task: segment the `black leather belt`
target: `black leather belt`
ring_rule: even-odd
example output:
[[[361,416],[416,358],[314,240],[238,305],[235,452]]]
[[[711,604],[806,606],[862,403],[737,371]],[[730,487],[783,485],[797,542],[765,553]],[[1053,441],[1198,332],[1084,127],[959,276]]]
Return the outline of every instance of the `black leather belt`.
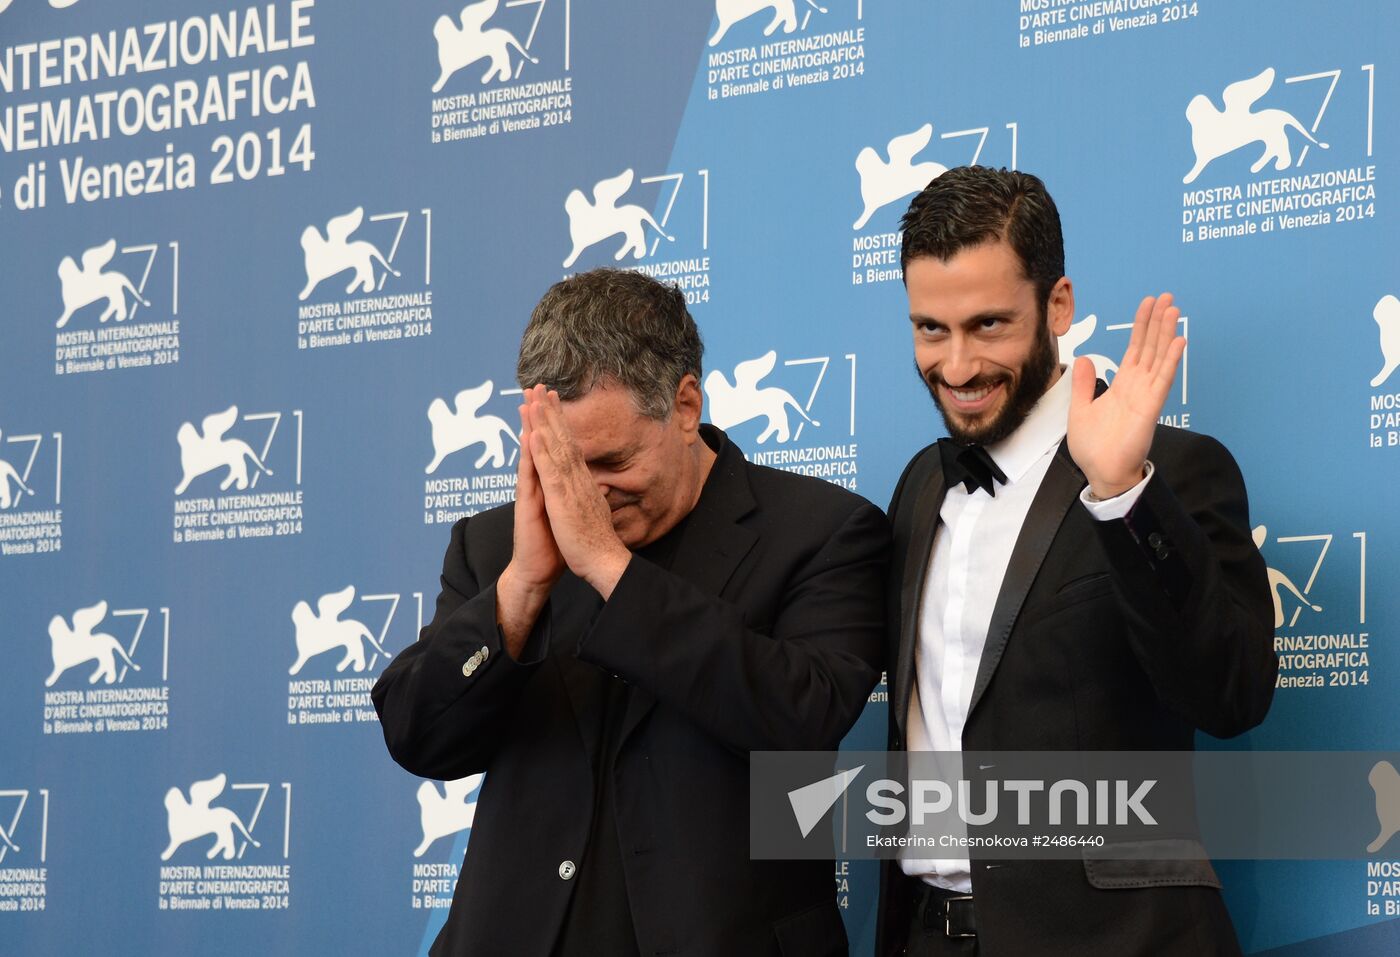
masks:
[[[938,932],[950,938],[971,938],[976,936],[976,924],[973,897],[930,885],[920,880],[914,896],[916,912],[926,932]]]

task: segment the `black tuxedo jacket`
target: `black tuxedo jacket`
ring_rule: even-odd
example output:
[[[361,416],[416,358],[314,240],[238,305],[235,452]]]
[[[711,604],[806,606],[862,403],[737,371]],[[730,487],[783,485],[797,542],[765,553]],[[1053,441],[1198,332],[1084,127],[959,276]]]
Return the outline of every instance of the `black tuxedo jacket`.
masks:
[[[630,906],[642,955],[828,955],[848,952],[829,861],[750,861],[748,753],[752,750],[835,749],[860,713],[881,669],[885,632],[885,584],[891,535],[884,515],[862,498],[821,481],[749,464],[720,431],[705,426],[705,436],[719,454],[667,571],[635,555],[606,605],[581,579],[565,574],[518,662],[505,652],[495,621],[495,581],[511,557],[513,508],[497,508],[454,525],[434,617],[415,645],[399,654],[372,691],[390,753],[407,771],[443,780],[487,772],[450,917],[432,950],[435,955],[546,957],[551,953],[574,886],[564,875],[588,854],[602,681],[614,674],[634,685],[614,765],[616,825]]]
[[[1272,648],[1272,609],[1264,563],[1251,538],[1244,482],[1228,450],[1208,437],[1159,425],[1149,457],[1156,471],[1126,520],[1096,521],[1077,499],[1086,482],[1062,443],[1039,489],[1016,542],[992,616],[962,738],[963,750],[1191,750],[1196,728],[1222,738],[1238,734],[1261,722],[1272,699],[1278,662]],[[1239,954],[1238,944],[1220,896],[1218,880],[1202,849],[1196,860],[1134,860],[982,861],[971,858],[980,957]],[[906,469],[890,504],[896,545],[891,579],[890,746],[905,748],[921,593],[945,490],[936,444],[919,453]],[[908,925],[908,880],[888,861],[882,871],[879,953],[899,954]]]

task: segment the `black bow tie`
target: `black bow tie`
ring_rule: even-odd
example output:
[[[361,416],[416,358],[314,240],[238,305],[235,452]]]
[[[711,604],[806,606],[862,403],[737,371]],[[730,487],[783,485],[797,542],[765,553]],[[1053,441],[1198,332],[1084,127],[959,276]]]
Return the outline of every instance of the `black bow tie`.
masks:
[[[948,487],[961,482],[969,493],[980,487],[987,491],[990,496],[995,497],[995,487],[996,483],[1005,484],[1008,478],[982,445],[962,445],[949,438],[939,440],[944,477]]]

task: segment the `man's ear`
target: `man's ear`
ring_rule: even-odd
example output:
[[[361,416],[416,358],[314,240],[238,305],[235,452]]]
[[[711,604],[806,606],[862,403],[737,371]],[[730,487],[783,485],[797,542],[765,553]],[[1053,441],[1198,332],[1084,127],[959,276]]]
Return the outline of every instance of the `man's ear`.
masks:
[[[694,374],[686,373],[679,383],[673,400],[672,417],[683,433],[687,434],[687,441],[694,441],[698,436],[698,430],[703,409],[703,394],[698,380]]]
[[[1057,337],[1065,335],[1072,325],[1075,312],[1075,302],[1072,284],[1068,277],[1061,277],[1052,289],[1047,300],[1047,320],[1052,334]]]

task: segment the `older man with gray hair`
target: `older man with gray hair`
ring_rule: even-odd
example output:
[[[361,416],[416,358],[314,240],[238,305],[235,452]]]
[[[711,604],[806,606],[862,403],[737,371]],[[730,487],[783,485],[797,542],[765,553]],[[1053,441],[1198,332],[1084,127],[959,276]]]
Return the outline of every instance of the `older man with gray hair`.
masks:
[[[834,749],[855,721],[880,673],[889,531],[882,513],[861,498],[822,481],[750,464],[722,431],[702,423],[701,340],[680,292],[637,273],[598,269],[555,284],[538,304],[522,339],[517,374],[524,391],[516,503],[462,520],[452,530],[434,619],[386,670],[372,693],[392,757],[412,773],[445,780],[487,772],[453,905],[433,955],[828,955],[848,952],[829,862],[749,859],[749,751]]]

